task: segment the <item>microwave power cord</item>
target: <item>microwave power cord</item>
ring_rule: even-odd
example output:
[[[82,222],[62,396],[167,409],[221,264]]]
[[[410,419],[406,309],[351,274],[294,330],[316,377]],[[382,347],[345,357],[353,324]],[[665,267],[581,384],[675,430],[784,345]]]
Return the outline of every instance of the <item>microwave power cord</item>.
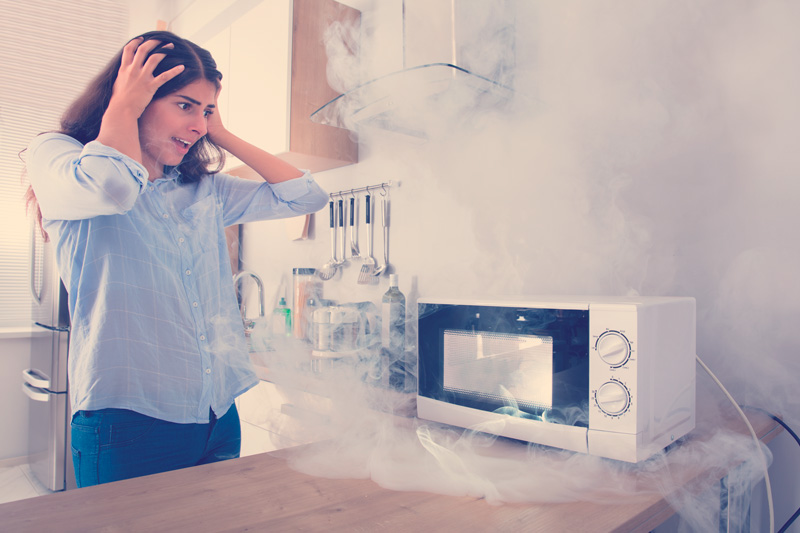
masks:
[[[754,429],[739,405],[721,382],[701,359],[697,354],[695,359],[722,391],[734,407],[746,425],[755,443],[760,455],[764,475],[769,512],[770,533],[774,533],[774,509],[772,493],[766,457],[763,453],[760,441]]]
[[[743,408],[759,411],[768,416],[782,426],[793,438],[798,445],[800,445],[800,438],[794,430],[789,426],[778,416],[764,409],[757,407],[744,405]],[[778,533],[785,533],[791,525],[800,515],[800,506],[794,513],[778,531]]]

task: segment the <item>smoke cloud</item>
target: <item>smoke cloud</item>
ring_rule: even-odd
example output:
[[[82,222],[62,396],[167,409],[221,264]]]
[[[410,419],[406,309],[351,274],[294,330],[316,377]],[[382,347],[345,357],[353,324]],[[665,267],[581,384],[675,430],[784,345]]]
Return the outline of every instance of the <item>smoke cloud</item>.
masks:
[[[480,17],[468,14],[484,3],[455,2],[469,30],[462,34],[457,56],[513,90],[513,96],[487,105],[484,98],[457,87],[446,100],[410,94],[411,107],[381,116],[381,124],[350,125],[358,132],[363,161],[344,180],[402,180],[402,186],[392,190],[392,257],[408,297],[409,339],[412,348],[416,296],[519,298],[535,294],[675,295],[696,297],[698,353],[740,401],[783,415],[789,424],[800,425],[796,383],[800,370],[796,324],[800,323],[799,251],[797,245],[800,152],[792,146],[800,119],[800,72],[798,68],[800,4],[791,1],[703,0],[695,2],[498,2],[503,8]],[[308,473],[337,477],[369,477],[387,488],[476,496],[493,503],[551,501],[668,495],[688,527],[705,531],[718,518],[719,492],[694,493],[674,472],[744,461],[735,482],[747,487],[761,476],[761,453],[748,438],[722,431],[705,436],[704,444],[690,452],[681,445],[638,466],[491,438],[491,426],[461,430],[403,416],[404,395],[380,394],[363,380],[363,369],[351,361],[343,372],[323,379],[332,406],[326,423],[312,425],[329,440],[292,457],[293,466]],[[337,88],[347,88],[401,69],[403,54],[385,42],[401,43],[398,2],[382,2],[362,18],[359,63],[346,53],[332,54],[328,74]],[[719,389],[698,370],[698,427],[732,415]],[[330,33],[329,51],[353,50],[353,31],[340,28]],[[326,284],[326,297],[346,299],[355,285],[345,273],[339,283]],[[440,61],[432,43],[430,57],[416,56],[417,64]],[[320,243],[318,257],[325,257],[327,243]],[[425,42],[416,42],[413,50],[426,50]]]

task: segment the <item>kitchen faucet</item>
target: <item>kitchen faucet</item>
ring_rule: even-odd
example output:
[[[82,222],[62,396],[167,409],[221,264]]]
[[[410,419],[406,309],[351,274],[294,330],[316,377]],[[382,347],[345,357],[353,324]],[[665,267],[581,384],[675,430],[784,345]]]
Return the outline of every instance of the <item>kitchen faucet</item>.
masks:
[[[233,284],[235,289],[238,289],[238,284],[241,279],[246,276],[252,277],[255,281],[257,286],[259,301],[259,317],[265,317],[264,302],[263,285],[262,281],[258,275],[249,271],[243,270],[233,276]],[[246,306],[242,304],[241,307],[241,313],[245,329],[245,333],[249,335],[255,326],[255,322],[246,318]]]

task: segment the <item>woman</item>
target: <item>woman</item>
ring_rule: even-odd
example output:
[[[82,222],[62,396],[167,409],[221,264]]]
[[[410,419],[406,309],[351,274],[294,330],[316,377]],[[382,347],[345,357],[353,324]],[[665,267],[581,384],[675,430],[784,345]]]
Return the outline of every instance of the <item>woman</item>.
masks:
[[[42,227],[55,244],[58,267],[68,292],[71,326],[69,370],[73,459],[79,487],[238,457],[241,428],[233,399],[258,383],[248,359],[243,330],[232,281],[224,227],[250,221],[293,216],[318,211],[328,199],[310,175],[236,137],[223,126],[216,104],[222,78],[209,52],[168,32],[149,32],[130,41],[63,115],[61,132],[38,135],[27,150],[27,171],[32,189],[28,197],[39,205]],[[223,148],[263,176],[264,182],[241,179],[218,173]]]

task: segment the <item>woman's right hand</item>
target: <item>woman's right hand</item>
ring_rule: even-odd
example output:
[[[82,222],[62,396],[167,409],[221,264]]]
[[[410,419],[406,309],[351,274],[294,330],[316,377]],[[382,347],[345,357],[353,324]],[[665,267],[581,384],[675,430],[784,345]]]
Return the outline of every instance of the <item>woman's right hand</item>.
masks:
[[[131,113],[133,117],[138,119],[149,104],[158,88],[181,73],[184,69],[184,65],[179,65],[156,76],[152,74],[166,54],[156,53],[149,56],[150,52],[160,45],[161,41],[153,39],[143,42],[141,37],[137,37],[123,47],[120,66],[117,78],[113,86],[112,95],[109,106]],[[174,46],[170,42],[165,48]]]
[[[151,101],[157,89],[184,70],[184,65],[179,65],[157,76],[153,76],[156,67],[166,55],[162,53],[154,53],[148,58],[148,54],[161,43],[157,39],[144,42],[140,36],[126,44],[123,48],[118,76],[113,86],[109,104],[104,113],[96,140],[109,147],[113,148],[139,162],[144,163],[139,139],[138,120]]]

